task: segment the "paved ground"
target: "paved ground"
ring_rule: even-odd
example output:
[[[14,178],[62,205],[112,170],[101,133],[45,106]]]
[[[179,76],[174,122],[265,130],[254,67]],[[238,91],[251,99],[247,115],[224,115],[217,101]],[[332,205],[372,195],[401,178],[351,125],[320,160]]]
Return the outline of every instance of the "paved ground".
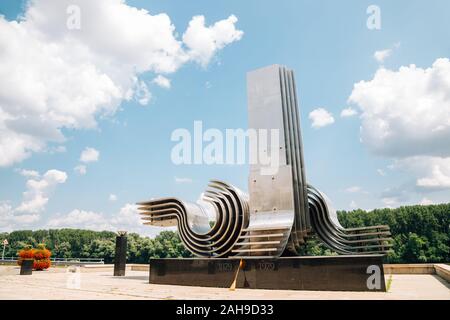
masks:
[[[33,276],[18,276],[19,268],[9,266],[0,266],[0,299],[272,299],[408,299],[439,299],[450,300],[450,285],[439,277],[432,275],[393,275],[391,287],[389,293],[355,292],[292,291],[284,290],[261,290],[239,289],[233,292],[227,289],[217,288],[191,287],[156,285],[148,284],[148,273],[141,271],[127,271],[127,277],[112,277],[112,271],[103,271],[74,274],[67,272],[65,268],[53,268],[49,271],[33,272]]]

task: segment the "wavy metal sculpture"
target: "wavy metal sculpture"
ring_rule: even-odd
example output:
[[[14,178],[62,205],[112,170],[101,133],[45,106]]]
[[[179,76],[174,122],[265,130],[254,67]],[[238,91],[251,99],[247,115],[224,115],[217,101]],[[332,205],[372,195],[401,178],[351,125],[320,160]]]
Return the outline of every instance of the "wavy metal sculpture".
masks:
[[[250,165],[249,186],[250,196],[230,184],[212,179],[202,199],[212,207],[216,217],[214,225],[210,226],[206,205],[191,203],[174,198],[166,198],[138,203],[142,219],[146,225],[163,226],[177,226],[180,237],[187,249],[197,256],[214,258],[234,256],[247,257],[275,257],[283,255],[299,255],[307,237],[315,234],[330,249],[341,254],[373,254],[386,253],[392,245],[388,226],[384,225],[359,228],[346,229],[341,226],[328,198],[321,192],[307,183],[305,171],[298,105],[294,76],[292,71],[277,64],[248,73],[247,79],[249,123],[249,128],[255,129],[278,130],[282,133],[279,137],[276,150],[270,147],[275,141],[269,141],[266,156],[272,157],[269,151],[278,152],[276,156],[280,159],[276,174],[270,175],[262,174],[262,165],[258,163]]]
[[[249,217],[248,197],[240,190],[224,182],[214,180],[210,182],[209,187],[205,192],[203,199],[212,205],[215,210],[216,218],[215,224],[210,228],[209,220],[206,208],[200,204],[185,202],[175,198],[167,198],[147,202],[139,203],[144,224],[160,226],[177,226],[178,228],[180,237],[187,249],[197,256],[208,257],[221,257],[229,255],[233,253],[232,251],[248,223]]]

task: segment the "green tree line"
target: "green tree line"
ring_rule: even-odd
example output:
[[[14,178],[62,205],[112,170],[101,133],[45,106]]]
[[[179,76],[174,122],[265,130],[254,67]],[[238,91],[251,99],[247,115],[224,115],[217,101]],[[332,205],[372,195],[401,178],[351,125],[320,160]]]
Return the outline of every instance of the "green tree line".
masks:
[[[388,262],[397,263],[450,262],[450,204],[420,206],[407,206],[394,209],[378,209],[371,211],[358,210],[338,212],[339,221],[345,228],[385,224],[390,226],[393,239],[393,250],[388,256]],[[87,230],[71,229],[57,229],[59,230],[15,231],[8,233],[0,233],[0,240],[7,239],[10,244],[6,247],[5,256],[16,256],[17,252],[26,245],[31,245],[35,247],[40,243],[44,243],[52,252],[52,257],[67,258],[83,257],[88,258],[103,258],[107,264],[113,262],[115,246],[115,233],[106,231],[99,232]],[[192,255],[185,249],[176,232],[164,231],[154,238],[143,237],[134,233],[128,234],[128,262],[133,263],[147,263],[151,257],[163,258],[188,257]],[[311,237],[304,248],[304,255],[330,255],[335,254],[328,249],[315,237]]]
[[[114,232],[104,231],[99,232],[90,230],[72,229],[51,229],[49,230],[39,230],[35,231],[25,230],[14,231],[10,233],[0,233],[0,240],[7,239],[9,243],[5,251],[5,257],[15,257],[18,251],[28,245],[35,247],[40,243],[44,243],[48,249],[52,251],[52,257],[63,258],[103,258],[106,264],[114,262],[115,242],[116,235]],[[147,263],[151,257],[160,258],[164,258],[187,257],[191,255],[184,247],[179,238],[178,233],[170,231],[164,231],[154,238],[143,237],[135,233],[131,233],[127,235],[127,258],[130,263]]]
[[[450,263],[450,203],[448,204],[432,205],[424,206],[420,205],[412,206],[405,206],[394,209],[385,208],[366,211],[360,209],[351,211],[337,211],[339,221],[344,228],[360,227],[378,225],[389,225],[390,227],[393,240],[393,246],[392,251],[387,256],[387,263],[420,263],[431,262],[436,263],[441,262]],[[336,254],[324,246],[316,237],[311,237],[306,243],[303,254],[308,255],[331,255]]]
[[[406,206],[394,209],[377,209],[369,212],[362,210],[356,210],[349,212],[342,211],[338,213],[339,220],[344,227],[354,227],[384,224],[389,225],[394,240],[393,245],[393,252],[388,255],[388,261],[392,263],[413,263],[436,262],[450,262],[450,202],[449,204]]]

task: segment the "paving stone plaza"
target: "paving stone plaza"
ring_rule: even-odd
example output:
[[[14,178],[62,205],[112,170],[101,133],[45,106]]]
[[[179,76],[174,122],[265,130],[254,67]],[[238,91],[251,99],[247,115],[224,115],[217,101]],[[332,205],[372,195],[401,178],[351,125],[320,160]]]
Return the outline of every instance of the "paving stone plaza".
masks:
[[[68,272],[67,268],[59,267],[40,272],[35,272],[30,276],[19,276],[19,268],[14,266],[0,266],[0,299],[80,299],[84,300],[139,299],[164,300],[171,299],[218,299],[222,300],[235,299],[266,300],[289,299],[299,299],[303,300],[316,299],[359,299],[392,300],[427,299],[450,300],[450,284],[438,276],[429,274],[393,274],[389,292],[360,292],[318,291],[237,289],[233,292],[226,288],[192,287],[148,284],[148,271],[133,271],[128,268],[125,277],[113,277],[113,267],[97,268],[100,270],[84,270],[80,268],[78,273]]]

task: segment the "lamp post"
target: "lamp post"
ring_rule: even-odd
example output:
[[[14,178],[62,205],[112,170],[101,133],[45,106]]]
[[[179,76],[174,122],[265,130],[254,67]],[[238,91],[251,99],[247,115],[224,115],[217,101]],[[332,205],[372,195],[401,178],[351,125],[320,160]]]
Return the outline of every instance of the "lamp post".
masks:
[[[8,242],[7,239],[4,239],[3,242],[3,247],[2,260],[4,260],[5,248],[7,244],[8,246]]]

